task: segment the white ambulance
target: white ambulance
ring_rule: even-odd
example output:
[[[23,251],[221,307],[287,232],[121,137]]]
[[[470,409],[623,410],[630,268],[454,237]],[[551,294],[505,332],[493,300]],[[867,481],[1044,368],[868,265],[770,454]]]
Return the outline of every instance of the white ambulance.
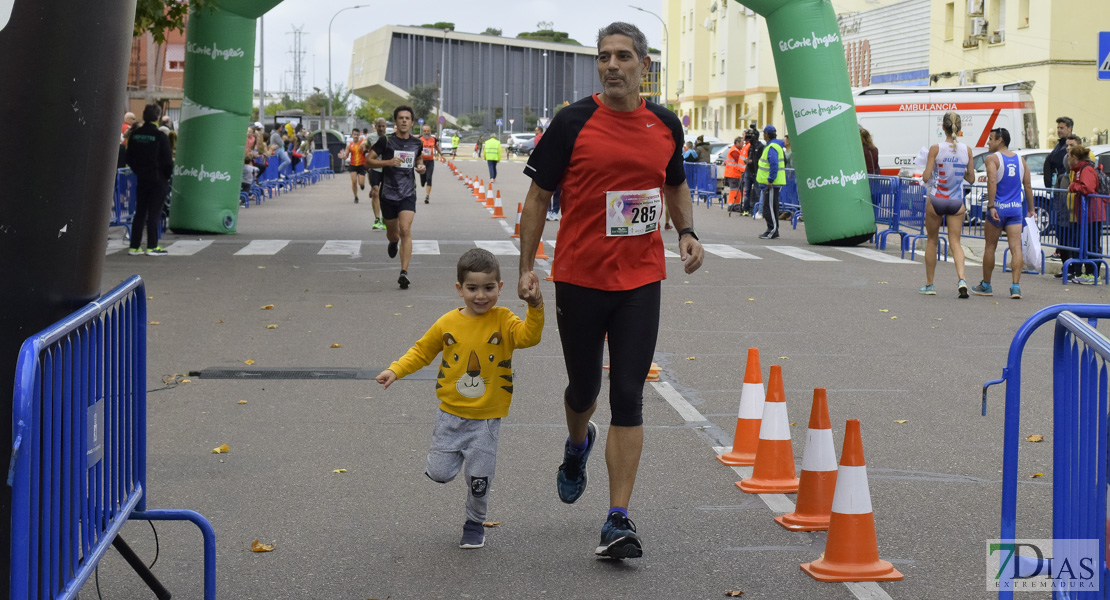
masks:
[[[986,84],[943,88],[918,86],[894,87],[870,86],[853,90],[858,122],[869,131],[879,152],[879,163],[884,175],[913,176],[923,169],[914,163],[922,149],[944,140],[942,121],[945,112],[954,111],[960,115],[962,123],[961,141],[971,147],[974,156],[987,152],[987,139],[991,128],[1005,128],[1011,133],[1011,150],[1039,148],[1039,135],[1033,99],[1030,93],[1034,82],[1020,81],[1006,84]]]

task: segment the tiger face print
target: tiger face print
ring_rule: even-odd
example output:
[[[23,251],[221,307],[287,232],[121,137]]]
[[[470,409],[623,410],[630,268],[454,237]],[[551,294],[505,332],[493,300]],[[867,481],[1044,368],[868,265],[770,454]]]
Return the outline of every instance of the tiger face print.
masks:
[[[450,332],[443,334],[443,358],[437,376],[437,390],[449,383],[446,373],[465,359],[466,368],[462,375],[454,382],[456,390],[461,396],[468,398],[480,398],[486,394],[487,386],[502,384],[501,388],[511,394],[513,390],[512,384],[511,359],[503,360],[494,365],[496,354],[493,350],[502,344],[503,339],[500,332],[494,332],[481,348],[469,349],[462,348]]]

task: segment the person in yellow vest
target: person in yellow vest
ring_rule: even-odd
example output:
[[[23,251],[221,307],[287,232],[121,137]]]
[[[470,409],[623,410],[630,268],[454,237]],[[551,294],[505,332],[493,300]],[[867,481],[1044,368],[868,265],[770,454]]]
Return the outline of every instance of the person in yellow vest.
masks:
[[[763,134],[766,144],[758,163],[756,182],[761,189],[762,212],[767,225],[767,231],[760,235],[760,239],[775,239],[779,237],[779,193],[786,180],[785,165],[784,161],[785,150],[781,141],[777,139],[776,127],[769,124],[764,127]]]
[[[734,139],[734,144],[726,153],[724,164],[724,171],[725,183],[729,189],[728,203],[730,212],[740,210],[741,197],[740,192],[741,182],[744,172],[744,161],[745,155],[743,138],[738,136]]]
[[[460,139],[457,133],[452,135],[451,142],[451,146],[452,158],[457,158],[457,151],[460,141]]]
[[[497,164],[503,157],[503,149],[499,140],[495,135],[491,135],[489,139],[484,142],[483,149],[483,156],[487,162],[490,176],[490,183],[494,183],[497,175]]]

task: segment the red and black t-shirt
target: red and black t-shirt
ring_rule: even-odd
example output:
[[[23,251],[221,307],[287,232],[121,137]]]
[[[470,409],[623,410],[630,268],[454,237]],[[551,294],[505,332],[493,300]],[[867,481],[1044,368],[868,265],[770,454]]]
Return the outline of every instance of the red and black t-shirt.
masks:
[[[684,136],[678,118],[664,107],[643,100],[637,109],[627,112],[615,111],[605,106],[596,94],[565,107],[557,113],[530,157],[524,172],[542,189],[553,192],[561,184],[560,206],[562,213],[552,274],[554,280],[596,289],[612,291],[628,290],[665,279],[664,249],[660,232],[628,237],[610,237],[606,235],[606,191],[644,190],[681,185],[685,180],[681,151]]]

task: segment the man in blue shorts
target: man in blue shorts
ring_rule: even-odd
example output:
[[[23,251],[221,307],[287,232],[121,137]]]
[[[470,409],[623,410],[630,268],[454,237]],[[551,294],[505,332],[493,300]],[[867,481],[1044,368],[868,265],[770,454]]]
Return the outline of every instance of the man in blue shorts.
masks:
[[[1010,297],[1017,300],[1022,297],[1019,285],[1023,262],[1021,235],[1025,216],[1033,217],[1033,197],[1030,174],[1022,157],[1018,156],[1008,148],[1010,134],[1004,127],[991,130],[988,140],[988,147],[991,153],[985,160],[988,183],[987,208],[990,214],[985,222],[985,243],[983,261],[983,280],[971,289],[976,295],[991,296],[993,292],[990,281],[995,261],[995,253],[1001,232],[1005,230],[1011,255],[1011,265],[1012,283],[1010,287]],[[1023,204],[1023,197],[1029,201],[1026,209]]]

